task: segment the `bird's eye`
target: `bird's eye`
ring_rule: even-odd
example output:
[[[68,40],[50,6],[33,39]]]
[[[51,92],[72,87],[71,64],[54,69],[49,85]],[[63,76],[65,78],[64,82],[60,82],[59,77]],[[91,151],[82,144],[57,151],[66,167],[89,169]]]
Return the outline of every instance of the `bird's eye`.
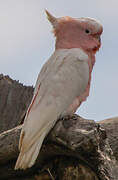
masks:
[[[90,32],[87,28],[85,31],[88,35]]]

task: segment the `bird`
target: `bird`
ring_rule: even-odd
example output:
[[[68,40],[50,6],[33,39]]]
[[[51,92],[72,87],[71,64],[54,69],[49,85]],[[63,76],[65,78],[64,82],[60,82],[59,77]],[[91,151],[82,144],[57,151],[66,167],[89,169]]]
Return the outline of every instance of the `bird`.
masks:
[[[95,56],[101,45],[101,35],[103,31],[103,27],[100,22],[92,18],[87,17],[75,18],[68,16],[64,16],[58,18],[52,15],[49,11],[45,10],[47,17],[51,24],[53,28],[53,32],[56,40],[54,53],[51,56],[43,66],[38,76],[35,87],[33,97],[26,113],[24,123],[21,131],[19,143],[19,150],[20,152],[15,166],[15,170],[18,169],[24,169],[24,170],[33,166],[41,149],[44,139],[53,127],[60,116],[71,115],[75,113],[77,109],[81,104],[89,96],[91,77],[92,70],[96,60]]]

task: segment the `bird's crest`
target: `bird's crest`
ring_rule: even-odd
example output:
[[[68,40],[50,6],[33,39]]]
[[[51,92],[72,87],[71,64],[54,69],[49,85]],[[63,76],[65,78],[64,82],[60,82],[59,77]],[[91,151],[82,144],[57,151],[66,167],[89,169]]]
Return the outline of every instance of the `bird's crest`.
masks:
[[[48,13],[50,12],[45,9],[45,11],[47,15],[48,20],[50,21],[53,27],[53,28],[57,28],[56,27],[58,23],[58,19],[55,17],[50,13]]]

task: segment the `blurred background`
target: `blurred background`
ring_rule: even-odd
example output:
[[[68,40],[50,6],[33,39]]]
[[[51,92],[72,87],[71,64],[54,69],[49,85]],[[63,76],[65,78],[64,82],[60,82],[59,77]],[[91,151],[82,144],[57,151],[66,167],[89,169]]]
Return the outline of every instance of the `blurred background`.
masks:
[[[52,28],[46,17],[44,10],[45,9],[51,12],[54,16],[58,17],[62,16],[83,17],[91,17],[99,20],[103,24],[104,30],[102,37],[102,46],[100,50],[96,56],[96,63],[92,74],[92,78],[90,94],[86,102],[83,103],[77,112],[80,115],[86,118],[97,120],[101,120],[107,118],[118,116],[118,51],[118,0],[107,1],[109,0],[84,0],[80,1],[76,0],[50,0],[18,0],[20,1],[12,0],[0,0],[0,73],[3,73],[5,75],[9,75],[13,80],[18,80],[25,85],[33,85],[34,87],[39,72],[42,66],[51,55],[54,51],[55,42],[55,38],[51,32]]]

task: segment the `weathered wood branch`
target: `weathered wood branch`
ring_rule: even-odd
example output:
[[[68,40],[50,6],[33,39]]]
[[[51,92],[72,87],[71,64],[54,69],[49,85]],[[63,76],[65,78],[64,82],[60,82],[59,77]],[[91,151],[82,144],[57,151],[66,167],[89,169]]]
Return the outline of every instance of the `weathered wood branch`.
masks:
[[[108,137],[108,140],[112,150],[113,150],[114,155],[118,162],[118,117],[113,117],[115,118],[110,118],[99,122],[101,126],[105,129]]]
[[[7,76],[2,76],[4,75],[0,74],[0,133],[9,129],[13,128],[22,123],[24,117],[27,109],[32,97],[33,93],[33,87],[28,86],[24,86],[20,83],[17,81],[13,80]]]
[[[117,164],[107,140],[106,131],[99,126],[100,125],[94,122],[95,121],[86,120],[76,115],[71,116],[73,117],[66,117],[59,120],[54,128],[46,139],[43,146],[40,154],[36,163],[36,168],[33,168],[29,171],[25,171],[21,173],[21,171],[15,172],[13,168],[15,162],[11,161],[11,169],[9,166],[9,175],[4,171],[6,165],[8,161],[16,159],[18,154],[18,142],[21,126],[12,129],[5,132],[0,135],[0,162],[1,166],[0,170],[0,174],[2,174],[2,179],[12,177],[19,174],[28,174],[36,171],[37,168],[44,169],[49,159],[54,159],[55,156],[59,156],[72,157],[80,162],[89,168],[96,178],[103,180],[114,180],[118,177]]]
[[[0,179],[2,180],[7,179],[16,180],[20,179],[25,180],[47,180],[49,179],[62,180],[118,180],[118,165],[116,160],[118,160],[118,155],[117,151],[118,147],[118,118],[110,120],[106,120],[99,122],[99,124],[91,120],[87,120],[83,118],[76,115],[63,117],[59,120],[46,138],[44,142],[40,153],[36,162],[35,166],[25,171],[14,171],[14,167],[16,159],[18,155],[18,142],[21,129],[22,125],[18,126],[22,122],[28,105],[32,96],[33,91],[33,87],[25,87],[24,93],[22,90],[24,86],[12,80],[8,77],[1,75],[0,78],[0,88],[1,92],[0,97],[4,96],[4,105],[0,103],[0,116],[0,121],[2,124],[0,128],[2,133],[0,135]],[[10,87],[6,91],[2,93],[2,92],[6,86]],[[8,107],[11,112],[9,118],[9,113],[7,113]],[[14,115],[12,111],[15,107],[15,118]],[[14,93],[16,93],[15,100],[14,99]],[[7,119],[2,114],[3,111]],[[25,96],[25,98],[21,98],[21,96]],[[14,89],[15,87],[18,87],[14,90]],[[7,124],[7,127],[4,125]],[[20,104],[17,106],[16,104]]]

